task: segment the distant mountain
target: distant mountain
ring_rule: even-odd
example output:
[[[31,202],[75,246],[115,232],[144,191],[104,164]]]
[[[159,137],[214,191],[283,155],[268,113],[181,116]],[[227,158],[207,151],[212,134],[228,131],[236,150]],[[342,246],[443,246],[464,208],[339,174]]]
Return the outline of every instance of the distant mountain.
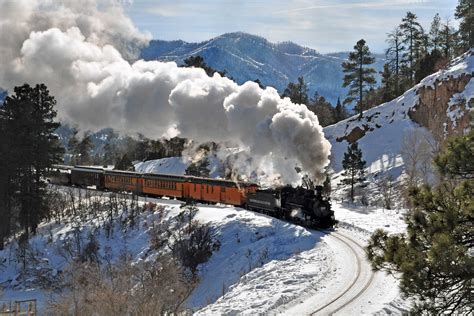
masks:
[[[200,43],[190,43],[179,40],[174,41],[152,40],[147,47],[142,50],[141,58],[148,60],[174,61],[181,65],[188,56],[201,55],[206,63],[215,69],[220,71],[224,70],[240,84],[247,81],[258,79],[263,85],[275,87],[279,92],[283,92],[289,82],[295,82],[299,76],[303,76],[308,84],[311,97],[315,91],[327,98],[330,102],[335,103],[338,97],[344,98],[347,90],[342,88],[342,82],[343,74],[341,64],[347,57],[348,53],[344,52],[328,54],[320,54],[316,50],[301,46],[291,42],[272,43],[262,37],[240,32],[225,34]],[[376,55],[376,62],[374,66],[378,72],[383,69],[384,55]]]

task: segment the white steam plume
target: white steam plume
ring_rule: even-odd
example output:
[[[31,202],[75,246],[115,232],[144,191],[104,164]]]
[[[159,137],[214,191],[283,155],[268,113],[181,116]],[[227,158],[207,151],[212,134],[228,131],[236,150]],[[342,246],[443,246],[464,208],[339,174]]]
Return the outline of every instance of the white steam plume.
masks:
[[[132,133],[139,132],[149,137],[155,137],[179,135],[200,142],[211,141],[230,143],[241,153],[233,158],[233,166],[242,176],[265,175],[260,181],[265,182],[278,180],[282,183],[299,183],[302,175],[307,174],[318,182],[329,161],[330,144],[324,137],[318,118],[303,105],[293,104],[287,99],[281,99],[276,90],[272,88],[261,89],[256,83],[248,82],[241,86],[228,79],[217,74],[209,78],[202,69],[180,68],[174,63],[135,61],[137,50],[147,42],[148,37],[137,30],[118,4],[111,0],[105,2],[64,0],[60,1],[6,1],[0,2],[0,52],[2,59],[0,66],[0,87],[11,89],[15,86],[27,82],[32,84],[42,82],[46,84],[58,101],[58,114],[61,121],[77,124],[80,128],[94,130],[109,126],[121,132]],[[298,165],[304,171],[298,175],[295,169]],[[229,154],[224,150],[218,154],[224,156]]]

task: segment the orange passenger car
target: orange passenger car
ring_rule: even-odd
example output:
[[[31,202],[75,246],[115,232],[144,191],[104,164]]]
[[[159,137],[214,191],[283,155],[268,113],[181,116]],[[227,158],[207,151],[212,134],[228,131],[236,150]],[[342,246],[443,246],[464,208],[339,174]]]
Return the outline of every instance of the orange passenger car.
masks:
[[[187,177],[188,179],[184,186],[184,197],[198,201],[203,201],[215,203],[221,203],[235,205],[242,205],[246,203],[246,196],[248,192],[255,192],[258,187],[256,184],[246,183],[236,183],[231,181],[203,178],[191,177]]]
[[[140,174],[134,172],[124,171],[106,170],[105,173],[105,188],[110,190],[117,191],[129,191],[138,193],[142,193],[143,183],[143,179]]]
[[[183,196],[184,184],[187,178],[183,176],[170,175],[162,174],[146,174],[142,176],[143,182],[143,193],[156,196],[166,196],[171,197],[182,198]]]

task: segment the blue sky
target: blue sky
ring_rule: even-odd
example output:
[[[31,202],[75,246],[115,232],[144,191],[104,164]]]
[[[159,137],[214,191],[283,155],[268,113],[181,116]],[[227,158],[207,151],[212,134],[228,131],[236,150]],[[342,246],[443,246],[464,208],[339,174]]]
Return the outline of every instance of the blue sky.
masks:
[[[384,52],[386,33],[393,29],[408,10],[414,12],[425,29],[429,29],[432,18],[438,12],[443,19],[449,18],[453,24],[458,25],[453,15],[458,0],[372,0],[368,1],[352,0],[242,0],[238,1],[222,0],[133,0],[126,8],[128,14],[140,30],[150,32],[154,38],[167,40],[180,39],[187,41],[202,41],[227,32],[242,31],[262,36],[274,42],[290,40],[299,44],[313,48],[321,52],[349,51],[358,39],[364,38],[373,52]]]

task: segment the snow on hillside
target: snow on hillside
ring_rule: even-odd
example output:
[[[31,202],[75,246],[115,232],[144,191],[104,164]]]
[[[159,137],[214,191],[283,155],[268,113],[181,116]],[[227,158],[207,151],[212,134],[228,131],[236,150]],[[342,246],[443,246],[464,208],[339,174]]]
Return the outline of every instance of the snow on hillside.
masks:
[[[156,173],[176,175],[184,175],[186,170],[190,163],[186,161],[183,157],[171,157],[165,158],[145,161],[143,162],[139,162],[134,165],[137,172],[148,173]],[[214,156],[208,156],[209,164],[208,168],[210,171],[210,178],[217,178],[222,177],[222,164],[218,158]]]
[[[268,270],[277,273],[279,268],[286,266],[287,275],[282,281],[287,280],[283,286],[275,288],[272,295],[254,299],[262,305],[277,304],[279,297],[288,296],[285,292],[288,288],[299,289],[304,288],[305,283],[298,285],[294,280],[303,279],[308,276],[317,275],[321,280],[326,276],[331,262],[330,250],[320,241],[321,233],[310,232],[304,228],[263,215],[230,206],[218,205],[216,206],[200,206],[195,218],[204,223],[209,223],[217,232],[221,245],[208,262],[202,265],[199,273],[201,282],[188,301],[188,307],[195,308],[203,307],[215,301],[239,281],[243,275],[254,269],[265,265]],[[59,250],[68,242],[72,241],[78,228],[84,238],[93,232],[100,244],[100,258],[111,254],[114,261],[126,250],[135,262],[152,258],[154,253],[150,249],[150,239],[148,232],[153,223],[161,216],[161,212],[145,209],[140,213],[136,228],[123,229],[123,220],[127,215],[127,211],[123,211],[114,218],[111,236],[107,237],[105,222],[108,218],[106,214],[90,216],[79,215],[65,219],[59,225],[53,221],[41,223],[38,234],[32,237],[29,244],[31,251],[38,258],[27,263],[27,267],[24,271],[17,257],[18,245],[13,241],[0,254],[0,285],[4,287],[2,299],[38,298],[40,309],[44,307],[49,296],[48,290],[42,288],[38,282],[38,275],[45,279],[55,280],[67,266],[67,262]],[[147,199],[147,201],[157,202],[165,207],[166,221],[180,212],[181,201]],[[276,281],[267,277],[259,286],[270,287]],[[304,252],[313,249],[313,253],[305,256]],[[285,266],[288,259],[292,265]],[[82,224],[78,226],[73,224],[78,221]],[[302,270],[305,265],[308,269]]]
[[[347,89],[341,87],[343,75],[341,64],[347,57],[347,53],[337,53],[325,55],[319,53],[313,49],[303,47],[291,42],[272,43],[261,37],[241,32],[224,34],[200,43],[189,43],[182,41],[172,41],[152,40],[148,46],[141,51],[141,58],[148,60],[159,60],[174,61],[181,65],[187,57],[198,55],[202,56],[207,64],[213,68],[221,71],[225,70],[235,81],[241,84],[247,81],[259,80],[263,85],[275,87],[278,91],[283,92],[289,82],[295,82],[299,76],[303,76],[308,84],[310,97],[316,91],[335,105],[337,98],[346,95]],[[374,66],[377,73],[383,69],[384,55],[375,55],[376,59]]]
[[[399,97],[391,101],[365,111],[361,120],[354,116],[330,126],[324,128],[325,135],[332,145],[331,167],[336,174],[333,179],[337,185],[342,169],[342,163],[343,155],[349,144],[348,140],[357,139],[363,154],[363,159],[367,161],[366,170],[372,182],[384,175],[390,174],[395,180],[401,176],[404,164],[404,158],[401,153],[404,136],[419,130],[432,142],[431,133],[412,120],[409,115],[409,111],[416,111],[415,107],[419,102],[419,91],[423,88],[432,87],[457,78],[463,75],[472,77],[463,92],[453,95],[451,101],[458,100],[461,96],[468,110],[472,110],[472,100],[474,96],[474,80],[472,79],[474,70],[474,49],[455,60],[446,68],[425,78],[417,85],[407,91]],[[456,118],[459,112],[450,113],[448,108],[448,117]]]

